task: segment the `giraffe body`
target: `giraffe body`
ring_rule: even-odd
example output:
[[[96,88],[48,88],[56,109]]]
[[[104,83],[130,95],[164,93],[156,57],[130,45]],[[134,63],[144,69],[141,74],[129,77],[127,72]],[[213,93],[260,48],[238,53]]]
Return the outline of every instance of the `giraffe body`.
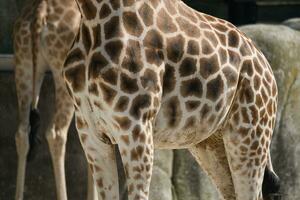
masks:
[[[265,168],[272,170],[269,152],[270,141],[274,125],[277,106],[277,86],[271,69],[265,57],[244,34],[231,24],[223,20],[195,11],[178,0],[101,0],[77,0],[83,17],[78,36],[65,62],[64,76],[75,105],[76,124],[88,161],[93,167],[93,172],[100,199],[118,199],[117,175],[112,145],[118,144],[127,178],[129,199],[148,199],[149,186],[153,161],[153,148],[171,149],[188,148],[213,181],[224,199],[253,200],[262,199],[261,187]]]
[[[17,200],[23,199],[25,176],[26,162],[28,155],[30,156],[33,145],[29,138],[32,138],[32,130],[37,128],[32,116],[36,112],[38,103],[40,88],[46,71],[51,70],[55,85],[55,109],[53,117],[46,132],[46,136],[51,154],[56,183],[57,200],[67,200],[64,163],[65,155],[65,148],[67,137],[67,133],[74,111],[74,107],[67,91],[61,74],[65,58],[78,30],[81,16],[75,1],[71,0],[34,0],[28,2],[16,21],[14,28],[15,72],[15,77],[19,109],[19,124],[16,136],[16,144],[18,156],[18,166],[16,196]],[[93,194],[93,182],[91,180],[88,199],[94,199]]]

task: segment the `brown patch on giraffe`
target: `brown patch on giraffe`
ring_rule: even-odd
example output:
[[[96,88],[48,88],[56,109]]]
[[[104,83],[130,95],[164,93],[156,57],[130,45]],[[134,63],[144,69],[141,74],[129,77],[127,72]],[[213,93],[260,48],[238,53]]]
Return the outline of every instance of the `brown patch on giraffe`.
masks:
[[[87,20],[91,20],[95,18],[96,16],[97,9],[93,3],[92,1],[80,0],[77,2],[79,3],[82,10],[82,14]]]
[[[185,102],[185,106],[188,112],[189,111],[193,111],[197,109],[201,104],[201,102],[200,101],[196,101],[190,100]]]
[[[227,86],[230,87],[236,86],[238,81],[238,76],[237,72],[233,70],[230,66],[227,66],[223,68],[222,71],[224,75],[224,76],[226,79]]]
[[[193,10],[192,10],[186,6],[184,5],[178,5],[178,10],[181,15],[185,17],[189,20],[195,23],[199,22],[198,21],[198,20],[195,16]]]
[[[121,80],[120,84],[121,90],[126,93],[132,94],[138,91],[137,79],[136,78],[132,78],[127,75],[128,74],[122,73],[120,77],[120,82]]]
[[[73,48],[67,57],[64,65],[66,67],[74,63],[74,62],[78,62],[79,61],[84,60],[85,57],[84,56],[82,52],[79,48],[75,48],[74,50]]]
[[[219,74],[216,78],[207,83],[207,92],[206,97],[211,100],[214,101],[215,101],[223,94],[224,88],[224,84],[221,76]]]
[[[217,46],[219,43],[215,34],[216,33],[214,33],[210,31],[204,31],[204,36],[205,34],[206,39],[212,43],[213,47],[217,47]]]
[[[83,23],[82,22],[81,29],[81,36],[82,42],[86,52],[89,52],[91,48],[92,40],[89,28]]]
[[[117,93],[115,90],[103,83],[100,83],[100,87],[102,92],[103,99],[106,101],[104,102],[107,102],[110,106]]]
[[[202,96],[203,91],[202,82],[197,78],[191,78],[193,79],[186,80],[181,82],[180,90],[183,97],[195,96],[201,98]]]
[[[212,23],[211,26],[216,30],[220,32],[224,33],[228,31],[228,27],[221,23]]]
[[[101,46],[102,41],[101,40],[101,27],[99,23],[98,25],[97,25],[92,28],[93,36],[93,41],[94,39],[93,44],[93,49],[94,49]]]
[[[131,150],[131,158],[130,156],[131,161],[135,161],[133,160],[138,161],[139,160],[139,156],[136,149],[135,148]]]
[[[119,64],[119,60],[121,52],[123,48],[123,44],[122,41],[118,40],[117,41],[113,41],[109,42],[105,45],[105,49],[107,53],[110,57],[112,61],[116,64]]]
[[[129,39],[128,44],[126,50],[126,55],[124,58],[121,66],[131,72],[136,73],[140,71],[143,65],[142,61],[141,60],[141,50],[140,45],[138,41],[130,40]]]
[[[89,93],[91,93],[95,95],[95,96],[99,96],[99,92],[98,87],[96,83],[91,83],[88,88]]]
[[[182,115],[182,111],[181,109],[179,100],[177,96],[175,96],[171,98],[166,102],[165,110],[163,111],[168,121],[168,125],[171,127],[177,127],[181,119]]]
[[[142,132],[141,131],[140,125],[136,125],[133,130],[132,133],[133,141],[137,142],[135,141],[139,140],[141,143],[145,143],[146,139],[146,137],[144,133]]]
[[[187,76],[191,75],[195,73],[197,69],[196,64],[197,66],[197,60],[193,58],[186,57],[182,62],[180,66],[179,67],[179,72],[181,77],[186,76]]]
[[[71,85],[74,92],[78,92],[83,90],[85,86],[85,66],[82,64],[73,68],[66,70],[65,75],[66,79]]]
[[[249,117],[247,108],[243,107],[242,107],[241,111],[242,117],[244,123],[250,123],[250,118]]]
[[[85,120],[80,117],[77,116],[76,119],[76,126],[78,129],[82,129],[87,128],[88,125],[87,124]],[[81,134],[79,135],[84,135],[82,134]]]
[[[242,39],[242,44],[240,48],[240,52],[242,56],[249,56],[253,54],[250,47],[249,46],[247,41],[243,40]]]
[[[149,69],[146,69],[143,76],[140,78],[142,86],[149,91],[157,92],[159,91],[157,75],[156,74],[153,70]]]
[[[123,34],[120,27],[120,18],[117,16],[113,16],[115,17],[112,17],[109,21],[104,24],[104,27],[105,39],[108,39],[106,40],[116,37],[121,37]]]
[[[156,30],[153,29],[149,31],[148,32],[145,37],[143,42],[144,46],[144,47],[148,48],[161,49],[163,48],[163,39],[159,32]]]
[[[252,60],[245,60],[242,65],[242,72],[248,73],[246,74],[251,77],[254,73],[253,70],[253,65]]]
[[[205,119],[208,115],[211,110],[211,106],[210,106],[206,104],[204,104],[204,105],[201,109],[200,113],[201,119]]]
[[[254,86],[254,88],[257,92],[258,91],[261,85],[261,80],[259,76],[257,75],[255,75],[253,80]]]
[[[127,130],[129,129],[131,125],[131,121],[128,117],[124,116],[124,117],[115,116],[114,118],[115,120],[118,124],[122,130]]]
[[[238,47],[240,42],[240,38],[238,32],[234,30],[231,30],[228,34],[228,45],[232,47],[236,48]]]
[[[99,12],[99,18],[102,19],[106,18],[108,16],[110,16],[108,15],[112,12],[109,6],[105,3],[104,3]]]
[[[144,3],[140,8],[138,12],[139,12],[140,17],[142,18],[143,22],[146,26],[150,26],[153,25],[153,11],[151,7],[146,3]]]
[[[191,55],[199,55],[200,50],[199,49],[199,43],[197,41],[193,40],[189,40],[187,48],[187,53]]]
[[[167,46],[166,51],[167,49],[167,55],[168,59],[176,63],[180,61],[182,57],[184,52],[184,48],[185,40],[182,35],[178,35],[174,37],[172,37],[167,39]]]
[[[250,113],[252,118],[251,123],[252,124],[254,125],[257,124],[258,120],[258,116],[259,114],[257,109],[256,106],[252,105],[249,109],[250,109]]]
[[[153,64],[157,66],[160,66],[162,64],[164,57],[163,52],[160,50],[155,49],[151,48],[147,49],[145,51],[147,61],[149,64]]]
[[[131,144],[130,143],[129,136],[127,135],[123,135],[120,137],[123,142],[127,145]]]
[[[168,93],[169,93],[174,90],[176,83],[175,71],[174,67],[173,67],[168,64],[167,64],[165,68],[165,72],[163,78],[163,95],[167,94]]]
[[[204,39],[201,41],[201,45],[202,53],[205,54],[210,54],[214,52],[214,50],[212,46],[210,44],[206,39]]]
[[[115,106],[114,110],[118,112],[123,112],[127,109],[129,101],[129,98],[125,96],[121,96]]]
[[[219,69],[220,64],[219,63],[217,54],[214,54],[214,55],[208,58],[203,57],[203,58],[200,59],[200,73],[203,78],[206,79],[213,74],[215,74]]]
[[[95,79],[99,78],[101,70],[106,66],[107,66],[108,62],[104,56],[99,52],[95,52],[91,58],[88,70],[88,79]]]
[[[132,101],[131,106],[129,113],[137,120],[141,118],[142,111],[141,110],[150,106],[151,104],[151,96],[147,94],[142,94],[144,95],[139,94],[141,95],[137,95]]]
[[[135,1],[136,0],[123,0],[123,5],[126,7],[132,6]]]
[[[188,118],[185,123],[184,128],[185,129],[192,128],[190,127],[195,127],[195,126],[197,122],[195,116],[192,116]]]
[[[151,0],[150,2],[153,7],[154,8],[155,8],[159,5],[160,1],[161,0]]]
[[[127,12],[124,12],[122,17],[123,21],[123,24],[125,28],[126,32],[137,37],[139,37],[143,32],[143,28],[141,24],[139,19],[138,18],[137,14],[133,12],[125,11]]]
[[[174,4],[172,0],[165,0],[164,3],[165,3],[165,7],[167,10],[171,15],[175,15],[177,12],[175,6],[174,8]]]
[[[258,63],[258,59],[256,58],[254,58],[253,61],[255,69],[258,74],[262,74],[263,73],[263,69],[259,62]]]
[[[185,32],[186,35],[190,37],[199,38],[200,36],[200,29],[196,26],[191,23],[185,19],[181,17],[177,17],[176,20],[181,30],[181,31]]]
[[[231,65],[237,68],[239,67],[241,60],[240,56],[237,52],[230,50],[228,50],[229,60],[230,64],[233,64]]]
[[[173,20],[165,10],[163,7],[158,13],[157,16],[157,25],[160,30],[164,33],[173,33],[177,31],[177,28]]]
[[[114,10],[116,10],[120,8],[120,0],[111,0],[109,1],[112,6]]]
[[[112,85],[116,85],[118,80],[118,69],[111,67],[113,68],[110,68],[101,73],[101,77],[102,77],[104,81]]]
[[[216,34],[220,41],[223,46],[225,47],[227,43],[227,40],[226,35],[218,32],[216,32]]]
[[[201,16],[203,16],[206,20],[204,20],[205,21],[207,20],[207,21],[209,21],[209,22],[214,22],[217,21],[215,17],[213,17],[214,16],[208,15],[208,14],[202,14]],[[202,20],[203,20],[203,19]]]

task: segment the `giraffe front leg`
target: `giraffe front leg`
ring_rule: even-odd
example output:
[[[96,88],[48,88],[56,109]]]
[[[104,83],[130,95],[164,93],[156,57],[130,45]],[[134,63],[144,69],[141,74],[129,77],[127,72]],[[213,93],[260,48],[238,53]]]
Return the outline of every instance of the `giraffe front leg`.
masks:
[[[131,132],[124,133],[119,136],[117,140],[119,147],[122,160],[126,176],[128,191],[128,200],[148,200],[150,183],[151,179],[153,163],[153,154],[154,150],[153,146],[152,129],[151,122],[147,122],[150,124],[146,125],[141,123],[136,124],[133,128]]]
[[[106,199],[113,200],[119,200],[119,188],[117,166],[114,145],[111,144],[99,138],[99,134],[103,136],[103,133],[94,133],[89,129],[88,125],[85,120],[82,116],[78,110],[75,114],[76,123],[76,127],[79,135],[80,141],[84,150],[90,169],[93,179],[94,180],[90,180],[90,188],[88,191],[93,193],[90,193],[88,198],[102,200]],[[93,188],[91,188],[93,182],[97,191],[98,197],[92,195],[96,193]]]
[[[57,200],[67,200],[67,195],[65,175],[65,153],[67,137],[68,129],[73,116],[74,111],[74,107],[71,99],[66,89],[66,87],[63,83],[60,76],[54,76],[56,91],[56,100],[55,104],[56,107],[54,115],[53,122],[49,128],[46,136],[48,143],[52,160],[53,167],[54,171],[56,186]]]

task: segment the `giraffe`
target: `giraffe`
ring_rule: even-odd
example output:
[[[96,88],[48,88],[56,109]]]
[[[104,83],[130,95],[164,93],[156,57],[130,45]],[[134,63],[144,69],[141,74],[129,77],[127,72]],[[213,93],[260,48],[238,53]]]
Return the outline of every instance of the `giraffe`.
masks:
[[[28,1],[17,20],[14,27],[15,73],[15,78],[19,110],[19,124],[15,137],[18,156],[17,184],[15,200],[22,200],[24,191],[26,161],[34,156],[33,149],[37,142],[37,131],[39,124],[39,114],[37,108],[39,97],[39,92],[46,70],[51,70],[55,84],[55,95],[56,95],[54,116],[46,132],[46,136],[52,159],[56,183],[57,199],[62,200],[67,200],[64,163],[67,133],[74,111],[74,106],[68,93],[61,74],[67,53],[73,42],[80,24],[81,16],[77,5],[74,0],[35,0]],[[90,177],[88,187],[88,199],[94,199],[96,196],[93,191],[93,181]]]
[[[75,106],[76,126],[88,161],[92,167],[93,178],[96,184],[99,199],[119,199],[118,183],[114,145],[118,146],[126,175],[128,192],[128,199],[148,199],[153,162],[153,149],[188,149],[208,175],[218,190],[222,199],[251,200],[272,199],[279,190],[279,179],[273,170],[270,154],[270,146],[277,110],[277,86],[271,67],[264,56],[249,39],[231,23],[197,11],[187,6],[180,0],[76,0],[83,16],[78,35],[66,59],[63,74],[67,87]]]

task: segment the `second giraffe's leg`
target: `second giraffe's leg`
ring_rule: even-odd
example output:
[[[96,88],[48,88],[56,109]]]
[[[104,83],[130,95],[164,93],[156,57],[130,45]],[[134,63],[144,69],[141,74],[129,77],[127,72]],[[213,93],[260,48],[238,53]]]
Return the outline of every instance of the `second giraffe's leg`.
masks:
[[[58,200],[67,200],[67,196],[65,174],[65,153],[67,137],[68,129],[73,116],[74,110],[74,106],[60,75],[53,74],[54,79],[55,83],[56,92],[55,111],[52,123],[48,130],[47,135],[46,135],[52,159],[53,166],[56,184],[56,191]]]
[[[189,149],[193,156],[194,156],[201,167],[206,173],[210,178],[214,184],[217,188],[222,198],[226,200],[235,200],[235,193],[233,184],[230,170],[229,165],[225,151],[225,149],[221,132],[211,136],[209,138],[202,142]]]
[[[33,99],[35,100],[35,104],[33,109],[37,109],[38,98],[41,84],[43,80],[44,74],[44,65],[39,65],[36,75],[35,86],[35,95],[33,98],[33,79],[32,72],[31,61],[25,61],[21,64],[17,64],[15,68],[15,79],[16,87],[18,102],[18,121],[19,119],[16,135],[15,134],[16,148],[18,157],[17,178],[15,200],[22,200],[23,198],[25,179],[26,165],[28,158],[28,154],[30,149],[29,134],[31,128],[30,123],[29,117]]]
[[[147,127],[146,125],[138,124],[133,128],[131,133],[127,134],[120,135],[117,139],[122,160],[125,171],[127,183],[128,191],[128,200],[148,200],[150,183],[151,179],[153,163],[153,154],[154,150],[153,146],[152,129],[151,122],[148,123]]]
[[[87,173],[88,179],[88,185],[87,196],[87,200],[97,200],[98,198],[97,191],[95,183],[93,179],[93,175],[91,167],[88,166],[87,168],[88,170],[88,175]]]
[[[99,200],[109,199],[110,200],[119,200],[119,188],[117,166],[114,145],[110,144],[99,138],[104,138],[102,133],[93,133],[79,111],[76,111],[75,117],[76,121],[76,127],[79,135],[80,141],[84,150],[94,181],[96,188]],[[95,196],[94,199],[98,199]]]

